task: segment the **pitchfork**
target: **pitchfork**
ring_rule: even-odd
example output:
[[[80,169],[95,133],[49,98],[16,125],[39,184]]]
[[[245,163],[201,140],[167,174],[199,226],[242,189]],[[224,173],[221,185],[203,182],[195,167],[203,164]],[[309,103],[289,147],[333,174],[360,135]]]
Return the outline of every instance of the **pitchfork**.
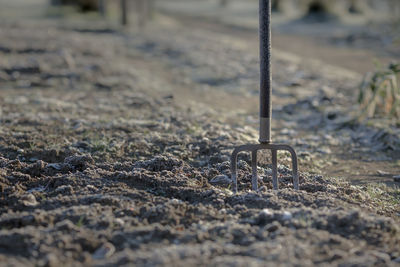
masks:
[[[248,151],[252,153],[252,190],[258,191],[257,163],[257,151],[262,150],[271,150],[272,158],[272,170],[273,186],[274,190],[279,190],[277,170],[277,151],[286,151],[290,152],[292,158],[293,184],[295,189],[299,190],[299,185],[297,157],[295,150],[291,146],[283,144],[273,144],[271,138],[271,117],[272,119],[271,80],[271,0],[259,0],[260,48],[260,122],[260,133],[259,144],[255,144],[243,145],[235,148],[231,157],[231,164],[232,186],[234,192],[237,193],[237,157],[240,152]]]

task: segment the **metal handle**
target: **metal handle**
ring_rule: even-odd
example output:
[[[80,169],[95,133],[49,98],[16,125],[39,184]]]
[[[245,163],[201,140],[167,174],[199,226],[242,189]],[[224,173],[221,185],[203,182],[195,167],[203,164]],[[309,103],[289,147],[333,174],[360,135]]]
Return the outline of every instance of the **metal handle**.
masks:
[[[121,21],[122,25],[126,26],[127,24],[128,26],[128,5],[127,0],[120,0],[121,14]]]
[[[260,140],[258,140],[262,143],[271,143],[271,128],[272,106],[272,101],[271,97],[272,93],[271,84],[272,80],[271,75],[271,0],[259,0],[259,25],[260,47]]]

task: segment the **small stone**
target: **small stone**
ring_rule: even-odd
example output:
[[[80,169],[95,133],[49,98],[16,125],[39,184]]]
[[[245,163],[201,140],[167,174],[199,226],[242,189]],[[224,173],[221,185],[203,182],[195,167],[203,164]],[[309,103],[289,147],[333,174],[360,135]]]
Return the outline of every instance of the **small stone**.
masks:
[[[287,211],[284,211],[282,215],[282,219],[285,221],[291,220],[293,216],[291,215],[293,214]]]
[[[226,175],[219,175],[210,180],[210,183],[214,185],[227,185],[231,183],[231,179]]]
[[[272,216],[274,214],[268,209],[263,209],[260,213],[260,215],[268,216]]]
[[[36,206],[38,203],[34,195],[32,194],[26,194],[28,195],[24,195],[21,199],[21,200],[23,204],[23,205],[28,206]]]
[[[385,176],[389,175],[389,173],[385,171],[379,170],[377,170],[377,174],[381,176]]]
[[[393,260],[393,262],[398,263],[400,263],[400,257],[397,257],[397,258]]]
[[[114,223],[115,225],[120,227],[124,226],[125,222],[121,219],[120,218],[116,218],[114,221]]]
[[[71,185],[64,185],[57,187],[55,190],[55,192],[65,194],[71,194],[73,193],[73,189]]]
[[[274,222],[268,225],[267,224],[266,230],[269,232],[273,232],[277,231],[280,228],[281,224],[280,226],[279,222],[275,221]]]
[[[175,199],[172,199],[169,201],[170,203],[175,205],[183,203],[181,202],[183,201],[173,198]]]
[[[67,219],[56,223],[55,228],[60,231],[64,231],[69,232],[76,231],[77,229],[76,225],[73,224],[73,222]]]
[[[400,175],[396,176],[393,176],[394,183],[395,182],[400,183]]]
[[[223,206],[225,204],[225,200],[221,198],[218,198],[214,200],[215,205],[219,205]]]
[[[273,214],[270,210],[266,209],[263,209],[259,214],[256,220],[256,224],[259,225],[263,225],[267,224],[270,218],[272,218]]]
[[[92,191],[96,191],[98,189],[94,186],[89,184],[89,185],[86,186],[87,189]]]
[[[115,250],[115,249],[114,245],[108,242],[104,244],[95,251],[92,257],[92,258],[96,260],[100,260],[103,259],[108,258],[114,254]]]
[[[61,170],[62,168],[62,164],[58,163],[51,163],[47,165],[47,167],[52,168],[56,170]]]
[[[322,147],[318,149],[317,148],[317,152],[321,153],[322,154],[330,154],[332,153],[330,148],[326,147]]]
[[[269,190],[268,189],[266,186],[261,186],[260,188],[259,186],[258,192],[265,193]]]

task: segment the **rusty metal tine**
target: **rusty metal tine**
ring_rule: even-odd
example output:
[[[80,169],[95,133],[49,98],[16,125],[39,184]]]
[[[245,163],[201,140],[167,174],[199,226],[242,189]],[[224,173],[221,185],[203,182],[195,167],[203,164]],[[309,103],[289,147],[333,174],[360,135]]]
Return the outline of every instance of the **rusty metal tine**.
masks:
[[[231,157],[231,171],[232,187],[232,191],[235,193],[237,193],[237,157],[238,153],[237,149],[235,149],[232,154]]]
[[[258,183],[257,166],[257,150],[253,150],[252,153],[252,188],[255,192],[256,191],[258,190]]]
[[[297,155],[294,149],[290,146],[286,145],[282,145],[281,147],[281,151],[282,150],[288,151],[291,155],[292,161],[292,166],[293,184],[295,189],[297,190],[299,189],[299,185],[298,166],[298,162]]]
[[[233,191],[235,194],[237,191],[237,158],[239,153],[243,151],[252,151],[255,149],[254,145],[241,145],[243,146],[236,147],[232,153],[231,158],[231,175]]]
[[[275,149],[273,149],[271,150],[272,154],[272,172],[273,186],[274,190],[278,190],[279,188],[278,180],[277,167],[277,150]]]
[[[298,168],[298,164],[297,155],[295,151],[293,150],[294,151],[290,151],[292,158],[292,164],[293,182],[294,188],[297,190],[299,190],[299,183]]]

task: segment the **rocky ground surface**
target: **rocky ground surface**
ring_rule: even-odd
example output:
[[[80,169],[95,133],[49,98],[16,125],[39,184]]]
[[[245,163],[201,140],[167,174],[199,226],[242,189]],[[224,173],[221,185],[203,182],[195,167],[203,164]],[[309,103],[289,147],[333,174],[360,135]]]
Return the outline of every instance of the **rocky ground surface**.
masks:
[[[273,192],[269,155],[260,158],[260,192],[250,192],[251,171],[248,154],[239,156],[239,193],[234,195],[230,189],[229,156],[234,146],[257,141],[257,101],[258,67],[257,42],[203,28],[192,29],[164,17],[163,25],[152,26],[145,32],[123,32],[107,26],[91,26],[76,22],[35,21],[1,22],[0,47],[0,265],[69,266],[91,265],[108,266],[136,264],[143,266],[167,265],[262,266],[269,264],[293,265],[396,266],[400,264],[399,189],[390,182],[397,166],[398,125],[389,122],[382,126],[361,124],[347,119],[353,105],[351,95],[358,76],[337,68],[310,62],[306,66],[301,59],[278,51],[274,59],[274,134],[277,141],[293,144],[300,154],[300,191],[292,190],[289,155],[279,154],[280,191]],[[329,170],[366,168],[377,172],[376,165],[386,167],[379,175],[386,177],[390,186],[369,184],[353,185],[344,180],[327,176]],[[336,151],[349,151],[348,158]]]

